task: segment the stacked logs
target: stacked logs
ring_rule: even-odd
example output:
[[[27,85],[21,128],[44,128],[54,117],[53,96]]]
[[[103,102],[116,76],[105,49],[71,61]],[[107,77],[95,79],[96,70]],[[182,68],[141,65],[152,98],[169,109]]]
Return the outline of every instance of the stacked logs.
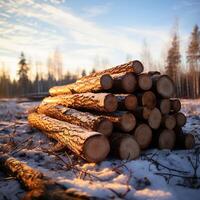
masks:
[[[184,148],[188,149],[194,147],[194,138],[191,134],[184,135],[182,128],[186,122],[186,118],[184,114],[180,112],[181,106],[180,99],[174,98],[175,92],[174,82],[166,75],[162,75],[156,71],[152,71],[147,73],[143,73],[143,64],[139,61],[135,60],[103,71],[93,73],[79,79],[74,83],[62,86],[57,86],[50,89],[49,92],[51,96],[44,99],[38,107],[29,114],[28,118],[30,125],[41,130],[49,137],[54,139],[58,142],[58,146],[66,147],[89,162],[99,162],[105,159],[109,153],[121,159],[134,159],[138,157],[141,151],[153,147],[163,149]]]

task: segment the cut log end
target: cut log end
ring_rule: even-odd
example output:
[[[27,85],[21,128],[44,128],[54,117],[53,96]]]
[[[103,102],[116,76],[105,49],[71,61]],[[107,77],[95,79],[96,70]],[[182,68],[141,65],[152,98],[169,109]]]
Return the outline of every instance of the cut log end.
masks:
[[[143,90],[147,90],[151,89],[152,85],[152,80],[149,74],[144,73],[144,74],[139,75],[138,82],[139,88]]]
[[[118,106],[117,98],[112,94],[110,94],[106,96],[104,102],[105,109],[109,112],[113,112],[116,111],[116,110]]]
[[[169,77],[170,76],[164,75],[160,76],[160,77],[157,82],[157,91],[161,96],[165,98],[169,98],[173,96],[175,91],[174,83],[173,82]]]
[[[158,108],[154,108],[151,112],[148,119],[149,126],[153,129],[158,129],[161,123],[162,117],[161,113]]]
[[[113,128],[113,123],[111,122],[107,119],[102,119],[100,123],[98,125],[97,132],[99,132],[105,135],[105,136],[109,136],[112,132]]]
[[[165,122],[165,126],[166,128],[171,130],[175,128],[176,124],[176,118],[172,115],[168,115],[167,117],[166,115]]]
[[[175,144],[175,134],[173,130],[170,130],[166,129],[164,130],[160,133],[159,140],[158,144],[160,149],[173,149],[173,148]]]
[[[113,84],[113,80],[111,76],[108,74],[104,74],[106,75],[102,75],[100,79],[101,86],[104,90],[108,90],[112,88]]]
[[[185,115],[182,113],[180,112],[176,114],[176,120],[177,126],[181,127],[185,125],[186,124],[186,120],[187,120]]]
[[[153,109],[156,105],[156,97],[154,93],[150,91],[145,92],[142,96],[142,104],[145,108],[146,107],[150,109]]]
[[[192,134],[189,134],[185,135],[185,148],[188,149],[192,149],[194,147],[195,143],[195,139],[193,135]]]
[[[160,103],[160,110],[162,114],[169,114],[171,109],[171,104],[169,99],[162,99]]]
[[[130,132],[131,131],[135,128],[136,124],[136,119],[133,114],[129,113],[124,113],[126,114],[123,114],[120,121],[121,129],[126,132]]]
[[[125,106],[127,110],[134,111],[136,109],[137,105],[138,105],[136,96],[132,95],[128,95],[125,99]]]
[[[94,162],[96,163],[104,160],[107,156],[110,150],[110,146],[108,141],[106,137],[105,136],[98,135],[88,138],[84,145],[84,150],[83,148],[84,156],[89,162]]]
[[[122,80],[122,86],[123,90],[129,93],[131,93],[135,91],[137,83],[137,81],[134,75],[135,74],[130,73],[126,73],[128,74],[125,74]]]
[[[138,158],[140,154],[140,148],[136,141],[130,136],[131,137],[123,137],[121,140],[119,148],[119,157],[124,160],[132,160]]]
[[[142,113],[143,119],[148,120],[149,117],[152,110],[146,107],[143,107],[143,112]]]
[[[181,108],[181,103],[179,99],[173,99],[169,101],[171,102],[171,108],[172,112],[177,113],[175,112],[179,112]]]
[[[134,68],[134,72],[137,74],[139,74],[143,72],[144,68],[143,64],[139,61],[138,60],[134,60],[132,63],[132,64]]]
[[[145,149],[148,148],[152,140],[152,131],[150,127],[146,124],[141,124],[135,129],[134,136],[135,139],[139,145],[141,149]]]

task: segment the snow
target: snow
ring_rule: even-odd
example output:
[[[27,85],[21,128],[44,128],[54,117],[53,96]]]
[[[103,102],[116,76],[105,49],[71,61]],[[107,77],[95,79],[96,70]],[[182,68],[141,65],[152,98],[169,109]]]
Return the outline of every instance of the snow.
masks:
[[[121,161],[110,158],[98,164],[88,163],[78,158],[68,151],[57,153],[52,153],[51,149],[54,143],[48,139],[45,135],[29,126],[26,119],[28,109],[33,106],[37,105],[37,103],[24,102],[18,104],[16,100],[0,101],[0,151],[10,151],[14,157],[43,172],[46,176],[54,178],[57,182],[67,187],[81,191],[93,196],[109,199],[131,199],[142,200],[146,199],[171,200],[182,200],[191,199],[195,200],[199,199],[200,191],[200,180],[191,183],[191,179],[179,177],[180,176],[193,176],[194,172],[191,162],[195,164],[196,155],[198,154],[200,142],[200,100],[182,100],[182,112],[186,113],[188,120],[183,130],[187,133],[191,133],[195,136],[196,144],[195,149],[189,150],[173,150],[175,151],[153,149],[143,152],[139,159],[131,161]],[[0,171],[0,199],[19,200],[25,193],[18,181],[11,177],[6,176]],[[200,177],[200,167],[197,168],[197,176]],[[171,177],[163,173],[178,175]]]

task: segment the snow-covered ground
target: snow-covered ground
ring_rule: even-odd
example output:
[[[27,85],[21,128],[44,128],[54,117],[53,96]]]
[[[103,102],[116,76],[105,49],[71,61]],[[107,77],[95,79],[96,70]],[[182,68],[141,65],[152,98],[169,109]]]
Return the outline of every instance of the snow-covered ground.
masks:
[[[26,118],[28,108],[38,103],[18,103],[14,100],[8,101],[0,102],[0,151],[11,152],[14,157],[41,171],[47,176],[54,178],[58,182],[68,187],[72,187],[85,192],[90,195],[107,199],[174,199],[188,200],[189,199],[195,200],[200,199],[200,179],[188,178],[194,176],[194,169],[197,163],[198,167],[196,171],[197,177],[200,177],[200,163],[199,159],[200,143],[200,100],[182,100],[182,110],[188,117],[187,123],[184,128],[185,132],[195,134],[196,144],[194,150],[177,150],[173,151],[153,149],[143,152],[139,159],[127,162],[118,160],[109,159],[99,164],[87,163],[78,159],[68,151],[54,154],[51,150],[53,143],[40,132],[29,127]],[[6,176],[0,171],[0,199],[15,200],[20,199],[25,193],[18,182],[14,178]]]

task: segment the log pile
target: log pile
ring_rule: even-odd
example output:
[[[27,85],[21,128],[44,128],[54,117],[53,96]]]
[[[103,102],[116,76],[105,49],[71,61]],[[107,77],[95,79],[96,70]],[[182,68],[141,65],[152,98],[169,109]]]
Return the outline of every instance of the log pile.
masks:
[[[57,86],[49,89],[50,97],[45,98],[37,108],[32,110],[28,117],[30,125],[40,130],[49,137],[57,141],[59,145],[68,147],[73,152],[79,156],[90,162],[99,162],[105,159],[108,155],[112,155],[121,159],[134,159],[139,157],[141,150],[143,150],[154,147],[161,149],[167,149],[182,148],[189,149],[193,147],[195,143],[193,135],[183,133],[182,128],[186,122],[186,118],[184,114],[180,112],[181,108],[181,104],[179,99],[175,98],[175,89],[173,81],[167,75],[163,75],[159,72],[155,71],[151,71],[147,73],[143,73],[143,64],[139,61],[135,60],[103,71],[93,73],[79,79],[74,83],[62,86]]]

